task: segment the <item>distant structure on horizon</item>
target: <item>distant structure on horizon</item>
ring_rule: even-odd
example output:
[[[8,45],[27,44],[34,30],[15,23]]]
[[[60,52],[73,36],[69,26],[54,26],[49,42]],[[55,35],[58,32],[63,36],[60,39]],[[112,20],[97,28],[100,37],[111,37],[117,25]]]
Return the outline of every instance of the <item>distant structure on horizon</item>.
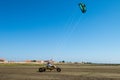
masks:
[[[7,63],[8,61],[2,58],[0,58],[0,63]]]
[[[8,61],[4,59],[0,58],[0,63],[19,63],[24,64],[22,63],[29,64],[46,64],[47,62],[56,63],[58,62],[51,60],[31,60],[19,61]]]

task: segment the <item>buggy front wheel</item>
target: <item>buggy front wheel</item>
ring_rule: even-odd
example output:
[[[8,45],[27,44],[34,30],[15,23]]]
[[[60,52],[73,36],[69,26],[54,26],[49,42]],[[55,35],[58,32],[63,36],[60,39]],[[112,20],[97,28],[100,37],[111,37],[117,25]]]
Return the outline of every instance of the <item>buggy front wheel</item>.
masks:
[[[57,72],[61,72],[61,68],[56,68]]]

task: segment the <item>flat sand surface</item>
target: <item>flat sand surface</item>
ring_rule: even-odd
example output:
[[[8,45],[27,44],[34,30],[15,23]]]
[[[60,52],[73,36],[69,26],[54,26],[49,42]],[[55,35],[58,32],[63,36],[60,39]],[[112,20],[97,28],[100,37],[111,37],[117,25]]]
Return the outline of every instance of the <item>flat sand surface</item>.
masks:
[[[39,69],[40,65],[20,65],[22,64],[15,65],[9,64],[11,65],[4,65],[6,64],[2,65],[1,63],[0,68],[0,80],[120,80],[120,66],[118,65],[95,65],[73,64],[60,64],[56,66],[58,66],[63,70],[60,72],[53,71],[49,72],[51,71],[42,72],[38,72],[38,67]]]

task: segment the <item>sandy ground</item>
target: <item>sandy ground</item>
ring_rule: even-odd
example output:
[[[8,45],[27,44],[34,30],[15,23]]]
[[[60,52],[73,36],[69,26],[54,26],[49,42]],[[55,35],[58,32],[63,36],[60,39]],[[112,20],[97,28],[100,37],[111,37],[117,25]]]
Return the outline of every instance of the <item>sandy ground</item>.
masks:
[[[10,65],[0,65],[0,80],[120,80],[120,66],[111,66],[101,65],[103,66],[99,65],[88,65],[72,64],[66,64],[62,65],[58,65],[60,68],[61,66],[62,72],[58,72],[54,71],[50,72],[51,71],[42,72],[38,72],[38,68],[41,67],[37,65],[35,66],[36,65],[31,66],[27,65],[18,65],[14,66]]]

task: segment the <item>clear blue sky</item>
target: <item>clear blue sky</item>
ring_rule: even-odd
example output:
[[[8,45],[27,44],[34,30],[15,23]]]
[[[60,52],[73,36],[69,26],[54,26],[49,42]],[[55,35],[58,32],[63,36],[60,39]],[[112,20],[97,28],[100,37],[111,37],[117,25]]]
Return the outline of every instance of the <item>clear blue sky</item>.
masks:
[[[82,61],[110,63],[120,63],[120,0],[0,0],[0,58],[4,58],[8,60],[16,60],[37,59],[53,59],[59,61],[59,60],[72,61]],[[87,6],[87,10],[86,14],[82,14],[78,6],[79,1],[80,2],[84,2]]]

